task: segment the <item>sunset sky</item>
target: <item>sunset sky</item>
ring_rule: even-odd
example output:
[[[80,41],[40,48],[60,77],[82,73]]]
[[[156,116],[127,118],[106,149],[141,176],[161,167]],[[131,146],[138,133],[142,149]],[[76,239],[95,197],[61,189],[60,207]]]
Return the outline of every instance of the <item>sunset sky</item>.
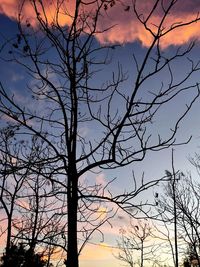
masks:
[[[114,59],[112,66],[120,62],[124,68],[129,73],[130,81],[125,85],[130,88],[134,75],[133,59],[132,54],[136,54],[138,58],[142,58],[151,42],[151,37],[134,15],[132,7],[132,0],[123,0],[105,13],[98,25],[98,28],[115,26],[103,34],[95,36],[100,44],[120,44],[119,48],[116,49]],[[132,170],[134,170],[136,177],[141,177],[143,171],[147,180],[156,179],[164,175],[166,169],[171,169],[171,149],[162,151],[148,153],[146,157],[143,161],[116,171],[105,171],[95,178],[97,182],[104,184],[111,178],[118,177],[113,187],[116,192],[122,187],[129,188],[132,178]],[[112,254],[117,252],[115,248],[119,232],[120,227],[125,226],[128,220],[123,213],[120,217],[114,218],[112,227],[108,224],[101,227],[105,235],[105,240],[101,241],[99,236],[95,237],[91,241],[85,248],[80,258],[80,267],[118,267],[122,264],[114,258]],[[175,156],[175,168],[184,171],[192,171],[195,175],[195,170],[188,161],[188,157],[194,156],[195,152],[200,153],[200,98],[195,103],[180,126],[177,136],[177,141],[184,142],[192,135],[192,139],[189,144],[175,147],[174,158]],[[31,100],[24,90],[25,87],[30,78],[23,69],[19,68],[15,63],[1,61],[0,66],[0,80],[8,90],[14,94],[19,103],[31,105]],[[200,60],[200,21],[191,25],[176,30],[163,39],[161,43],[161,47],[165,54],[172,54],[179,45],[186,46],[191,40],[196,40],[196,46],[191,54],[191,59]],[[4,40],[17,35],[17,11],[20,0],[0,0],[0,43],[3,44]],[[180,0],[170,14],[165,26],[165,30],[175,23],[186,22],[196,19],[198,12],[200,12],[200,0]],[[169,128],[168,119],[174,118],[184,110],[189,101],[195,94],[183,94],[167,105],[167,110],[162,109],[154,127],[154,132],[165,132],[167,127]],[[24,7],[23,20],[31,23],[32,27],[37,28],[37,24],[34,18],[32,8],[28,1],[25,1]],[[174,78],[178,79],[183,73],[187,72],[187,63],[176,60]],[[145,16],[149,11],[155,1],[151,0],[147,1],[138,1],[138,10]],[[51,23],[55,10],[55,6],[48,3],[52,1],[45,0],[44,3],[49,23]],[[150,22],[153,31],[160,18],[162,10],[158,10],[152,17]],[[161,84],[161,80],[167,83],[167,79],[164,75],[161,77],[152,79],[148,87],[153,87]],[[98,129],[88,129],[86,126],[83,130],[83,134],[91,136],[98,135]],[[70,25],[71,19],[65,15],[61,15],[59,21],[60,25]],[[153,199],[153,195],[156,190],[156,188],[146,195],[142,195],[138,201],[148,199]],[[74,5],[74,0],[68,0],[66,4],[68,11],[73,13]],[[6,58],[10,49],[3,49],[0,53],[0,58]],[[200,73],[192,76],[191,82],[200,82]],[[125,11],[127,6],[130,6],[130,11]]]

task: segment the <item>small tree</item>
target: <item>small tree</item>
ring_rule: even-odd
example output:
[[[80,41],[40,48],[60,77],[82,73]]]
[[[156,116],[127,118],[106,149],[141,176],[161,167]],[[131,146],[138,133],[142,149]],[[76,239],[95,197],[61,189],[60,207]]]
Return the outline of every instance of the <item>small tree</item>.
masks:
[[[6,222],[5,226],[2,230],[2,235],[6,234],[6,253],[10,252],[10,248],[14,231],[14,222],[16,219],[17,200],[19,199],[22,189],[23,191],[24,182],[30,171],[30,163],[27,159],[26,164],[20,159],[21,152],[24,148],[25,144],[20,142],[16,142],[15,136],[17,131],[16,127],[6,127],[1,129],[0,134],[0,170],[0,208],[2,215],[2,221]]]
[[[176,207],[177,221],[177,231],[176,233],[179,244],[179,249],[183,252],[187,254],[186,259],[190,262],[194,260],[200,265],[199,251],[200,237],[199,211],[200,197],[199,192],[200,184],[192,179],[191,174],[177,173],[180,180],[176,185],[175,197],[176,201],[175,203]],[[165,195],[159,199],[159,207],[163,212],[162,219],[166,222],[173,223],[174,213],[174,195],[172,187],[172,182],[171,179],[167,187],[165,187]]]
[[[59,200],[59,204],[56,195],[56,188],[53,188],[44,177],[39,174],[42,173],[42,166],[37,165],[38,173],[35,174],[32,170],[35,166],[35,159],[38,159],[42,149],[42,143],[39,147],[35,137],[30,144],[23,139],[18,138],[17,134],[18,128],[9,126],[8,127],[2,128],[0,132],[0,142],[1,146],[0,151],[1,158],[0,163],[0,204],[2,225],[1,230],[1,235],[2,241],[5,235],[6,243],[4,258],[4,266],[8,265],[5,260],[9,261],[10,255],[16,246],[12,247],[10,252],[10,246],[14,243],[20,241],[27,245],[27,254],[33,255],[37,245],[40,241],[40,250],[43,250],[43,253],[50,258],[52,253],[45,253],[45,250],[49,250],[49,246],[53,250],[54,245],[61,235],[65,225],[62,221],[62,216],[57,216],[57,213],[60,214],[64,213],[63,201]],[[62,247],[62,242],[59,243]]]
[[[145,266],[145,262],[152,266],[160,266],[162,260],[157,260],[156,256],[159,251],[160,244],[155,244],[155,232],[156,228],[147,220],[143,220],[132,220],[129,227],[120,229],[120,238],[117,242],[117,247],[119,248],[119,252],[115,257],[121,261],[132,267],[136,266],[143,267]]]

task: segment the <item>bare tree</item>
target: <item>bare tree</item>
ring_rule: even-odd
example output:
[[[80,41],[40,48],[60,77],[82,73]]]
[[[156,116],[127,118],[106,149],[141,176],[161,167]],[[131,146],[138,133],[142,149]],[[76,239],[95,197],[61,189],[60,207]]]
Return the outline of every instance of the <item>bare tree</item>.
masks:
[[[159,248],[160,244],[155,244],[154,242],[155,232],[154,234],[155,229],[153,225],[147,220],[133,220],[130,222],[130,226],[120,229],[120,239],[116,241],[119,249],[119,253],[115,257],[121,261],[126,263],[131,267],[137,266],[141,267],[145,266],[145,262],[148,262],[148,265],[156,264],[156,254]]]
[[[66,224],[66,220],[65,218],[67,213],[64,204],[63,199],[57,199],[56,194],[56,190],[52,191],[50,184],[48,184],[46,179],[38,174],[34,175],[32,172],[31,176],[26,177],[25,184],[23,188],[23,193],[18,200],[17,211],[20,215],[18,221],[14,222],[14,228],[16,232],[14,236],[17,241],[22,243],[28,247],[27,253],[30,253],[30,260],[33,254],[39,250],[48,259],[49,265],[50,263],[51,257],[55,249],[59,247],[63,249],[66,245],[66,240],[62,237],[65,232]]]
[[[130,224],[127,227],[127,225],[120,229],[120,236],[117,242],[117,246],[119,250],[118,254],[113,254],[116,258],[125,263],[125,265],[132,267],[135,266],[153,266],[151,267],[171,266],[174,260],[173,258],[174,252],[173,254],[172,234],[173,230],[171,230],[165,222],[161,221],[156,221],[148,219],[132,219]],[[162,255],[162,257],[159,256]]]
[[[199,21],[198,17],[194,14],[194,20],[169,24],[168,18],[169,14],[176,6],[178,1],[171,0],[166,2],[162,0],[156,0],[147,14],[138,9],[136,0],[132,6],[122,6],[121,1],[101,0],[87,1],[79,0],[75,1],[73,10],[68,9],[66,1],[55,0],[51,2],[56,11],[51,16],[50,21],[43,1],[31,0],[34,20],[33,25],[25,18],[24,11],[25,2],[21,5],[18,18],[18,35],[10,40],[2,48],[2,52],[9,47],[7,61],[16,63],[25,68],[31,76],[31,82],[25,88],[29,103],[22,105],[13,94],[8,92],[1,82],[0,89],[0,113],[3,119],[9,118],[12,124],[19,128],[19,134],[26,136],[27,140],[36,136],[43,145],[42,152],[31,171],[38,173],[38,165],[43,164],[43,177],[59,188],[61,193],[66,196],[67,216],[67,241],[66,246],[67,254],[66,267],[78,267],[78,256],[85,243],[95,231],[101,231],[99,226],[109,221],[109,217],[113,217],[119,208],[130,213],[130,208],[134,207],[142,210],[142,206],[134,201],[136,196],[153,185],[158,183],[158,180],[137,183],[134,178],[134,186],[128,191],[123,191],[116,195],[109,189],[111,181],[104,185],[96,184],[86,185],[83,176],[87,176],[92,172],[120,168],[144,159],[148,151],[158,151],[176,144],[176,135],[180,123],[184,118],[199,95],[199,83],[192,83],[190,79],[194,73],[199,71],[199,62],[193,61],[188,57],[194,46],[193,42],[186,47],[177,49],[173,54],[167,54],[160,48],[161,40],[174,30]],[[152,40],[142,59],[138,59],[134,54],[134,81],[130,88],[126,90],[125,83],[128,78],[121,64],[115,65],[113,70],[109,71],[108,66],[120,48],[112,45],[102,45],[95,39],[110,28],[100,28],[100,21],[115,4],[121,6],[121,12],[132,12],[150,35]],[[161,108],[167,108],[168,103],[179,96],[194,89],[194,96],[176,120],[172,122],[165,134],[155,133],[152,123],[156,120]],[[188,59],[188,71],[179,79],[174,79],[175,67],[174,60]],[[159,22],[152,27],[151,20],[154,14],[161,9]],[[97,135],[83,134],[85,128],[98,130]],[[155,88],[149,88],[148,82],[153,80],[160,81]],[[71,23],[64,27],[60,19],[62,15]],[[101,207],[105,210],[106,218],[102,218]],[[163,73],[167,76],[167,80],[162,79]],[[82,242],[80,236],[85,239]]]
[[[177,214],[176,219],[177,229],[176,233],[177,237],[177,241],[179,244],[179,248],[180,252],[183,256],[187,254],[187,260],[191,263],[194,259],[200,265],[199,253],[200,254],[199,250],[200,238],[199,209],[200,199],[199,190],[200,186],[198,182],[193,179],[190,174],[178,173],[180,181],[177,183],[176,181],[176,190],[173,192],[172,180],[165,189],[165,194],[159,201],[160,206],[164,213],[162,218],[165,222],[167,221],[173,223],[174,213],[174,194],[175,192],[175,196],[176,214]]]
[[[56,194],[56,190],[52,191],[52,187],[40,174],[39,165],[38,168],[38,173],[36,174],[32,172],[32,167],[36,158],[38,159],[42,149],[42,145],[36,150],[36,146],[37,143],[35,137],[32,141],[31,145],[27,143],[24,139],[19,139],[17,135],[18,128],[7,126],[9,127],[2,128],[0,134],[1,153],[0,170],[0,207],[2,212],[1,217],[2,226],[1,229],[1,237],[6,236],[6,241],[4,259],[4,263],[7,267],[7,259],[9,262],[9,256],[15,246],[21,244],[26,245],[27,251],[31,256],[26,258],[31,261],[35,252],[36,245],[40,242],[40,251],[42,248],[41,244],[50,246],[52,246],[56,236],[60,236],[65,224],[60,225],[60,221],[64,215],[63,208],[63,201],[57,201]],[[57,216],[58,211],[62,216]],[[26,150],[29,145],[28,154]],[[48,253],[50,265],[50,254]],[[51,243],[49,240],[51,236]],[[62,208],[58,205],[62,205]]]
[[[1,147],[0,152],[1,157],[0,164],[0,208],[2,212],[2,217],[1,221],[2,223],[1,236],[6,235],[6,247],[5,245],[6,255],[10,249],[12,241],[12,237],[14,233],[14,222],[16,219],[16,213],[17,201],[21,193],[23,187],[24,181],[29,172],[29,164],[25,168],[23,163],[24,162],[20,161],[19,155],[23,148],[23,144],[19,143],[13,143],[16,130],[15,128],[7,127],[0,130],[0,143]],[[6,257],[5,259],[5,265],[6,263]]]

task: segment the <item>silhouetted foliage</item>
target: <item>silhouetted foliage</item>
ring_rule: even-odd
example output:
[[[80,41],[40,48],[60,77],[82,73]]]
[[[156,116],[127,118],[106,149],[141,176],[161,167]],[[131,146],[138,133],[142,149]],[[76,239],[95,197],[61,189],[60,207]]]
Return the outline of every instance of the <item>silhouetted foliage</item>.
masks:
[[[26,249],[24,245],[22,244],[18,245],[12,244],[8,252],[3,255],[1,259],[1,267],[46,267],[47,265],[47,261],[43,259],[43,255],[38,253],[31,252],[30,250]]]

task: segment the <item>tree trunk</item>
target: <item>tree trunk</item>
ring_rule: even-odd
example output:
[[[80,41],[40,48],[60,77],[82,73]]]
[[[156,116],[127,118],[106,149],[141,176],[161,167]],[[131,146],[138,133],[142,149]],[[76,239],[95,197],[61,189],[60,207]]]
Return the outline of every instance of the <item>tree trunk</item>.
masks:
[[[144,240],[142,240],[141,249],[141,267],[143,267],[144,263]]]
[[[6,248],[6,257],[4,261],[6,267],[8,263],[7,263],[9,259],[10,248],[11,244],[11,231],[12,223],[11,216],[8,216],[7,232]]]
[[[68,208],[68,234],[67,255],[67,259],[65,263],[67,267],[78,267],[79,265],[78,256],[78,252],[77,231],[77,217],[78,197],[78,181],[77,176],[75,170],[74,174],[68,176],[68,187],[67,198],[68,204],[67,202]]]

